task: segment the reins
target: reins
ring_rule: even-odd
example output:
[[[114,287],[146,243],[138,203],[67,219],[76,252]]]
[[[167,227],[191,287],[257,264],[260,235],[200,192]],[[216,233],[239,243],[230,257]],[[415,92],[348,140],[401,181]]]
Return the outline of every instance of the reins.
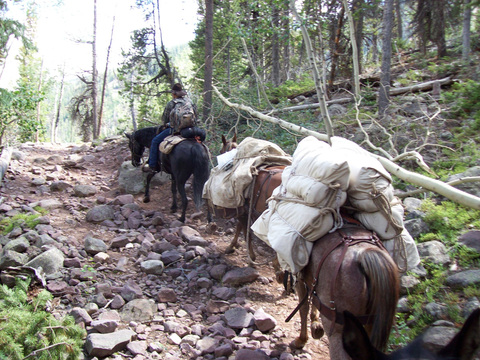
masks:
[[[311,289],[305,282],[306,290],[306,294],[285,321],[289,322],[292,318],[307,301],[311,302],[319,311],[323,315],[335,324],[343,325],[344,321],[343,314],[337,311],[334,297],[335,293],[335,287],[338,274],[346,253],[349,247],[365,242],[375,245],[384,250],[383,245],[375,233],[368,235],[350,235],[346,234],[341,230],[337,230],[339,235],[324,254],[319,262]],[[325,261],[332,252],[339,247],[342,247],[341,252],[333,273],[333,279],[330,288],[330,301],[328,306],[322,303],[315,289],[318,283],[320,272]],[[363,325],[372,324],[375,315],[371,314],[357,316]],[[330,336],[333,331],[334,325],[330,330]]]

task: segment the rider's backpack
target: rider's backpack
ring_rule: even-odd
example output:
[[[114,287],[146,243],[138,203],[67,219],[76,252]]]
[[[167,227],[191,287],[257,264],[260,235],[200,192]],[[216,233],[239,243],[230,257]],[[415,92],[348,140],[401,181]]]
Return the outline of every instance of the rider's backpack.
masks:
[[[196,126],[196,117],[194,109],[194,104],[188,96],[185,96],[181,98],[174,99],[175,105],[173,109],[171,110],[169,118],[170,118],[170,125],[174,130],[175,133],[185,128],[192,127]]]

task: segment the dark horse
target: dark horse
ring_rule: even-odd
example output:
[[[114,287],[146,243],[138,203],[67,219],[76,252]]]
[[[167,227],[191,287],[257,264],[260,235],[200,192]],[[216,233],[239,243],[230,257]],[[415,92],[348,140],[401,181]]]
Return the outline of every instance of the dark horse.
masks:
[[[301,319],[301,333],[290,345],[295,348],[301,348],[307,343],[307,319],[311,304],[311,327],[312,337],[319,338],[323,336],[325,327],[329,339],[331,359],[338,360],[350,359],[343,349],[342,342],[343,311],[347,310],[361,318],[367,325],[367,331],[376,347],[383,349],[386,345],[394,320],[399,293],[399,275],[397,266],[376,236],[371,232],[365,229],[355,220],[345,217],[345,226],[331,234],[327,234],[315,242],[307,266],[298,274],[296,288],[299,299],[299,304],[287,321],[299,310]],[[275,187],[281,183],[281,174],[284,169],[279,169],[267,186],[255,186],[254,193],[258,193],[259,199],[255,204],[256,210],[261,212],[266,209],[266,202]],[[237,232],[227,251],[237,245],[238,235],[242,231],[248,235],[246,213],[238,217]],[[226,152],[236,147],[236,136],[228,140],[222,136],[223,147],[220,152]],[[276,268],[277,281],[281,279],[279,269]],[[318,320],[319,311],[322,319],[322,324]],[[257,185],[266,183],[257,179]],[[256,218],[256,212],[249,215]],[[249,245],[249,252],[253,252]]]
[[[181,197],[182,203],[182,213],[179,220],[184,222],[188,201],[185,189],[185,184],[192,174],[193,176],[193,186],[194,200],[197,211],[200,211],[203,203],[202,195],[203,187],[209,176],[209,152],[207,148],[204,144],[198,142],[194,139],[186,139],[175,146],[173,150],[168,154],[161,153],[160,159],[162,170],[171,175],[171,188],[173,200],[172,201],[171,212],[177,212],[177,190]],[[129,141],[129,146],[132,156],[132,165],[138,168],[142,163],[142,157],[145,149],[150,147],[152,139],[156,136],[158,127],[148,127],[136,131],[131,134],[125,134]],[[144,202],[150,202],[149,189],[151,180],[155,174],[150,172],[147,177],[147,183],[144,198]],[[211,215],[209,209],[207,211],[207,220],[211,223]]]
[[[427,348],[421,336],[405,347],[387,355],[377,350],[371,343],[364,328],[359,320],[353,315],[347,312],[344,314],[345,318],[345,323],[343,331],[343,346],[353,360],[429,360],[468,360],[473,359],[476,352],[480,347],[480,309],[475,309],[468,318],[462,328],[452,339],[449,343],[439,350],[434,352]]]

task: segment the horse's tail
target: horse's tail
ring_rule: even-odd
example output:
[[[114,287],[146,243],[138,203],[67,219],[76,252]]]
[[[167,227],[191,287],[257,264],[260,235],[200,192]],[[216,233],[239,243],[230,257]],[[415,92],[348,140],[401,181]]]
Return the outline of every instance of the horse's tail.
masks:
[[[369,290],[369,297],[367,307],[367,314],[376,313],[374,320],[370,337],[373,345],[379,349],[385,350],[390,332],[393,326],[399,294],[399,275],[397,266],[387,252],[378,248],[369,248],[360,253],[358,258],[360,265],[366,276]]]
[[[191,151],[193,162],[194,167],[193,172],[194,179],[193,180],[193,185],[194,201],[197,211],[200,211],[203,201],[202,197],[204,184],[208,180],[209,174],[209,154],[207,149],[204,144],[197,143],[198,145],[192,147],[192,151]]]

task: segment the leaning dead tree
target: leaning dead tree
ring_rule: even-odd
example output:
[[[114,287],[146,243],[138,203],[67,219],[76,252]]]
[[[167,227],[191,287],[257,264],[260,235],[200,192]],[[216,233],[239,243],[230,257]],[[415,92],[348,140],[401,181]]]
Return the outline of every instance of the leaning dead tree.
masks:
[[[386,157],[370,153],[374,157],[379,160],[385,169],[402,180],[443,196],[454,202],[470,208],[480,210],[480,198],[460,190],[441,181],[424,176],[405,169],[396,164],[394,161]],[[214,86],[214,91],[220,100],[226,105],[234,109],[244,111],[260,120],[269,122],[288,130],[304,136],[313,136],[320,140],[328,142],[330,136],[319,133],[291,123],[276,117],[270,116],[257,111],[246,105],[233,103],[223,96],[219,90]],[[410,156],[416,157],[418,163],[424,162],[419,155],[412,152]]]

